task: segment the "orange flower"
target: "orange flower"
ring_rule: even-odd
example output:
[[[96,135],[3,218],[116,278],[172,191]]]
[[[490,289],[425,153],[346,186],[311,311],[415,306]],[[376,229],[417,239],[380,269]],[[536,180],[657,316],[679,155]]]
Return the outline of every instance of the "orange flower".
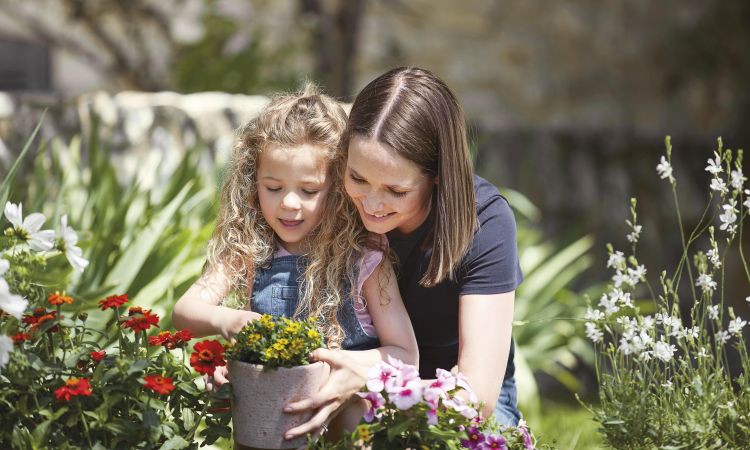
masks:
[[[122,295],[116,295],[110,296],[104,299],[99,301],[100,309],[103,310],[116,308],[121,306],[129,300],[127,293]]]
[[[168,331],[163,331],[154,336],[148,337],[148,344],[156,346],[161,345],[170,350],[182,345],[192,339],[192,334],[187,330],[181,330],[173,334]]]
[[[31,315],[23,315],[22,322],[28,325],[32,325],[32,330],[35,331],[46,322],[57,318],[57,311],[53,310],[49,311],[41,307],[37,307]],[[54,332],[58,331],[58,326],[54,324],[48,331]]]
[[[224,358],[225,349],[217,340],[204,340],[194,345],[194,351],[190,357],[190,365],[199,373],[209,375],[213,374],[216,367],[226,365]]]
[[[72,377],[66,381],[65,385],[62,386],[55,390],[54,394],[57,400],[62,400],[69,401],[72,397],[79,396],[90,396],[92,395],[90,383],[87,378],[78,378]]]
[[[73,301],[73,297],[67,296],[64,290],[61,294],[59,291],[55,291],[55,293],[50,293],[48,297],[48,302],[52,305],[71,304]]]
[[[173,384],[172,378],[166,377],[159,375],[149,375],[144,377],[145,385],[146,388],[163,395],[167,395],[176,388]]]
[[[123,327],[129,328],[135,332],[143,330],[147,330],[152,326],[158,326],[159,316],[150,312],[152,311],[141,307],[135,306],[129,308],[128,314],[129,318],[125,319],[123,323]]]
[[[23,332],[19,332],[19,333],[13,335],[12,338],[13,342],[17,344],[27,340],[31,338],[31,334]]]

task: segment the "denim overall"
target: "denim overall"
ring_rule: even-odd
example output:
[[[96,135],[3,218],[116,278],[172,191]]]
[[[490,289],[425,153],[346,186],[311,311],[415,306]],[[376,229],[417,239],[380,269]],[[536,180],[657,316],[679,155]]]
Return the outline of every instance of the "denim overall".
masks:
[[[299,298],[299,280],[302,274],[301,267],[304,263],[304,259],[297,255],[287,255],[274,258],[269,268],[257,268],[255,276],[252,295],[250,303],[252,311],[262,314],[268,314],[274,316],[293,317]],[[338,320],[346,336],[340,347],[347,350],[365,350],[380,347],[378,338],[366,334],[356,316],[353,299],[348,298],[339,308],[337,315]]]

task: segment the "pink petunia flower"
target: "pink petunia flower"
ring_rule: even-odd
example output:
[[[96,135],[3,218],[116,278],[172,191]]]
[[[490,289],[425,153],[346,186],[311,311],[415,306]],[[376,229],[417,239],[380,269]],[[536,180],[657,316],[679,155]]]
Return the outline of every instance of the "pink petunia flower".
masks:
[[[368,370],[368,379],[366,383],[367,389],[372,392],[380,392],[385,388],[385,383],[395,375],[396,369],[392,366],[386,363],[381,363]]]
[[[385,400],[383,396],[378,392],[356,392],[360,397],[368,401],[369,405],[368,411],[363,416],[365,421],[369,423],[375,418],[380,418],[382,414],[382,408],[385,404]]]
[[[477,410],[472,407],[462,398],[456,396],[456,397],[445,399],[442,403],[448,407],[449,407],[458,412],[465,417],[471,419],[477,416],[478,414]]]
[[[388,392],[389,394],[389,400],[399,409],[403,410],[408,409],[420,402],[422,399],[422,388],[421,381],[417,378],[404,383],[401,387]]]

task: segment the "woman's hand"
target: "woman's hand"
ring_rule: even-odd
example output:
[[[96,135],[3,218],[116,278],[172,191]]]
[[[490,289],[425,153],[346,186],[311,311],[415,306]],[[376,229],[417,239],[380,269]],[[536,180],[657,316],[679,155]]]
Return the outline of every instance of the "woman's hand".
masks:
[[[345,352],[341,350],[317,349],[312,353],[310,358],[311,362],[321,361],[330,365],[330,374],[326,382],[316,394],[309,398],[288,404],[283,411],[287,413],[298,413],[309,410],[315,411],[312,418],[307,422],[286,432],[285,439],[291,439],[309,433],[318,433],[345,402],[366,383],[366,370]]]
[[[219,388],[226,383],[229,382],[229,377],[228,370],[226,366],[217,366],[212,376],[206,375],[203,376],[206,388],[206,391],[218,391]]]

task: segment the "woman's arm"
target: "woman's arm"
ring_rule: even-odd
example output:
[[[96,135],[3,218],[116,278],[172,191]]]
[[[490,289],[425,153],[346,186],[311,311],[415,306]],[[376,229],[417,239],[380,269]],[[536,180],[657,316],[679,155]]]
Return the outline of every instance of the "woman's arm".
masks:
[[[386,359],[387,354],[409,364],[418,365],[418,348],[412,325],[400,295],[394,271],[390,263],[386,262],[380,264],[365,282],[362,291],[364,296],[381,344],[377,349],[357,351],[319,349],[312,353],[311,361],[323,361],[331,365],[331,373],[325,385],[312,397],[290,404],[285,408],[285,412],[294,413],[307,410],[317,411],[308,422],[288,431],[285,436],[288,439],[319,430],[332,414],[366,383],[368,369]]]
[[[184,294],[175,305],[172,315],[173,324],[177,328],[184,328],[190,330],[195,337],[220,334],[225,338],[229,339],[250,321],[260,317],[257,313],[220,306],[221,301],[227,296],[231,288],[228,275],[220,269],[206,271]]]
[[[514,306],[515,290],[507,293],[488,295],[462,295],[459,300],[459,345],[458,370],[467,377],[470,385],[483,405],[482,414],[487,417],[493,413],[501,388],[510,350]]]

